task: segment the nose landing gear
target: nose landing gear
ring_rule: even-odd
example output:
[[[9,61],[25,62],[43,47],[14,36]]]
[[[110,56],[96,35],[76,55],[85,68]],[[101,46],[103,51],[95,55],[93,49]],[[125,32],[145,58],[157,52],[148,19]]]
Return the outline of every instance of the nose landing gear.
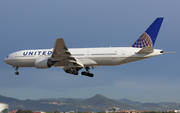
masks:
[[[18,68],[20,67],[16,67],[15,71],[16,69],[15,75],[19,75]]]

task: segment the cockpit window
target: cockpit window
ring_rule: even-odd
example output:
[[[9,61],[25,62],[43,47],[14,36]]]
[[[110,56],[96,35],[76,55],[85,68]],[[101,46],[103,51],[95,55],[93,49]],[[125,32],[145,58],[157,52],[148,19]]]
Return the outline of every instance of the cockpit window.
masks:
[[[7,58],[9,57],[8,55]]]

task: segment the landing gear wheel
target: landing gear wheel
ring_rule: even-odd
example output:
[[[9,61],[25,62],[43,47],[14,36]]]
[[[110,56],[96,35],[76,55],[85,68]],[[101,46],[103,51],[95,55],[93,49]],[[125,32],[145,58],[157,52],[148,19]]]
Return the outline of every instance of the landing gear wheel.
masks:
[[[15,71],[16,69],[15,75],[19,75],[18,68],[20,67],[14,67],[16,68]]]
[[[86,72],[83,71],[81,74],[89,77],[93,77],[94,75],[92,73]]]
[[[19,72],[15,72],[15,75],[19,75]]]
[[[86,75],[86,72],[82,71],[84,72],[81,72],[82,75]]]
[[[89,77],[93,77],[95,76],[91,73],[89,73]]]
[[[73,72],[74,75],[78,75],[78,72],[76,71]]]

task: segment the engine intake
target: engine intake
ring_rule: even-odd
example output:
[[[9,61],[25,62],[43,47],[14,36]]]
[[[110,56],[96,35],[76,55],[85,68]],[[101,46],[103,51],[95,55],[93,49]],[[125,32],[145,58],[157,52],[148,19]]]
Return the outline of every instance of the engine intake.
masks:
[[[49,68],[53,65],[53,61],[51,59],[45,58],[39,58],[35,60],[35,67],[39,69],[42,69]]]

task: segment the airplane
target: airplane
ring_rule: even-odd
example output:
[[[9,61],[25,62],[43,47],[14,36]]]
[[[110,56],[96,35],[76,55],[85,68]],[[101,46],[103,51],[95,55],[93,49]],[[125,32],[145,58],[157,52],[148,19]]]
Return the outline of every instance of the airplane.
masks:
[[[14,74],[19,75],[18,71],[19,67],[35,67],[39,69],[44,69],[52,67],[62,67],[65,72],[70,74],[77,75],[78,75],[79,70],[83,69],[83,68],[87,71],[82,71],[81,74],[85,76],[92,77],[95,75],[88,70],[91,68],[103,66],[112,66],[124,64],[144,59],[164,54],[163,50],[159,49],[155,49],[153,48],[159,31],[164,18],[160,17],[155,20],[141,36],[136,40],[132,46],[128,47],[112,47],[90,48],[74,48],[68,49],[62,37],[55,40],[54,48],[50,49],[25,50],[18,51],[10,54],[4,60],[4,62],[14,67],[16,71]]]

